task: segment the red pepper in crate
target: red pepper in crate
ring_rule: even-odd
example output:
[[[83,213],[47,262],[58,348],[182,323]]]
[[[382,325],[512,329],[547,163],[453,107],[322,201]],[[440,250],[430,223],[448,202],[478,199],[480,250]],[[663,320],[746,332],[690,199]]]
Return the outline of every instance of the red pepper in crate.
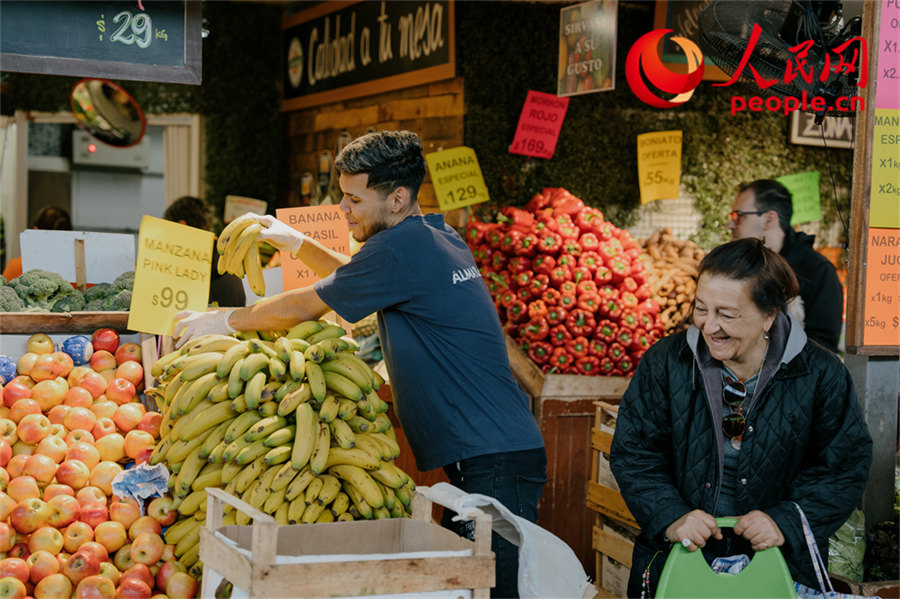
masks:
[[[545,230],[541,235],[538,246],[538,251],[549,254],[555,254],[559,252],[563,242],[562,237],[557,233],[551,230]]]
[[[641,328],[642,324],[641,320],[637,311],[632,309],[624,309],[619,321],[620,326],[627,327],[633,331],[639,328]]]
[[[530,341],[540,341],[548,337],[550,327],[545,317],[538,316],[530,319],[525,325],[521,326],[519,330],[521,335],[526,339]]]
[[[608,352],[608,344],[600,339],[595,338],[590,341],[588,350],[589,354],[596,357],[601,358],[606,356]]]
[[[577,300],[575,294],[562,293],[559,300],[559,306],[567,310],[571,310],[577,308]]]
[[[513,248],[513,253],[518,256],[523,256],[530,257],[535,255],[538,248],[538,238],[529,232],[521,237]]]
[[[577,290],[576,295],[587,294],[599,294],[599,290],[597,286],[591,278],[585,278],[577,283]]]
[[[568,313],[566,309],[560,306],[550,306],[547,310],[546,318],[551,326],[556,326],[564,323],[566,318],[568,317]]]
[[[500,248],[500,244],[503,237],[504,233],[499,227],[494,227],[485,233],[485,240],[491,248],[496,250]]]
[[[543,318],[547,316],[548,312],[548,308],[542,300],[538,299],[539,300],[534,300],[528,304],[527,312],[530,319],[533,319],[539,317]]]
[[[566,320],[566,326],[572,335],[582,335],[586,337],[590,336],[596,325],[596,321],[593,315],[586,310],[577,308],[570,311],[569,315]]]
[[[526,270],[514,274],[514,279],[515,283],[518,288],[525,287],[529,285],[534,274],[532,270]]]
[[[569,267],[557,265],[549,274],[549,279],[550,285],[562,291],[562,286],[567,282],[571,282],[572,277],[572,273]]]
[[[509,259],[507,266],[510,271],[515,274],[531,270],[532,266],[532,262],[529,258],[522,256],[515,256]]]
[[[569,353],[576,359],[588,355],[589,343],[586,337],[582,336],[577,336],[566,342],[564,346]]]
[[[602,316],[611,320],[619,320],[623,310],[623,306],[620,299],[616,297],[609,297],[604,299],[598,311]]]
[[[593,276],[600,267],[603,267],[603,261],[599,254],[595,251],[584,251],[578,258],[578,263],[579,267],[587,268],[591,272]]]
[[[638,311],[648,315],[652,318],[659,314],[661,310],[659,303],[653,298],[649,298],[640,302],[637,307]]]
[[[580,236],[580,231],[569,216],[565,214],[560,215],[556,215],[555,220],[558,227],[557,231],[562,238],[564,244],[567,242],[577,242],[577,240]]]
[[[534,222],[534,216],[532,212],[527,210],[523,210],[518,208],[508,206],[503,208],[498,216],[498,221],[505,223],[513,228],[523,232],[529,232]]]
[[[638,285],[634,278],[630,276],[626,276],[619,285],[620,291],[626,291],[634,293],[638,290]]]
[[[530,286],[525,286],[517,289],[516,293],[518,299],[522,301],[527,303],[536,298],[532,292]]]
[[[619,342],[614,342],[609,345],[608,356],[618,365],[620,361],[627,357],[627,352],[625,348]]]
[[[509,255],[514,254],[514,249],[519,243],[524,234],[520,231],[516,229],[509,229],[501,237],[499,249],[503,252]]]
[[[651,337],[644,328],[637,328],[634,333],[631,343],[626,348],[632,353],[645,351],[652,345],[653,341]]]
[[[492,274],[492,278],[498,282],[501,286],[504,289],[513,287],[512,282],[512,278],[509,272],[505,270],[499,270]]]
[[[617,283],[622,281],[630,273],[630,268],[626,260],[620,256],[611,258],[607,265],[611,272],[613,281]]]
[[[517,332],[521,325],[519,323],[515,323],[508,320],[503,326],[503,331],[512,337],[516,337],[519,333]]]
[[[502,251],[498,250],[492,253],[490,257],[491,262],[491,266],[494,270],[499,271],[504,269],[508,261],[508,258]]]
[[[521,323],[528,319],[527,305],[522,300],[517,300],[510,303],[506,308],[506,314],[508,322]]]
[[[624,291],[620,293],[621,304],[624,308],[629,309],[635,309],[639,304],[637,297],[634,293],[628,291]]]
[[[578,242],[573,239],[567,240],[569,241],[564,240],[560,251],[564,252],[576,258],[583,252],[582,248]]]
[[[599,209],[592,207],[586,207],[582,211],[575,216],[575,224],[583,231],[594,231],[596,227],[604,222],[604,218],[602,213]]]
[[[556,288],[549,287],[541,294],[541,298],[548,306],[556,306],[559,302],[561,294]]]
[[[480,265],[484,263],[488,260],[490,255],[489,253],[490,249],[487,244],[479,244],[472,247],[472,253],[476,263]]]
[[[578,295],[576,304],[579,309],[585,310],[593,314],[597,312],[601,304],[599,295],[595,293],[583,293]]]
[[[551,344],[557,347],[562,346],[573,337],[564,324],[551,327],[549,334],[549,340]]]
[[[555,347],[548,363],[550,365],[558,370],[562,370],[570,366],[574,362],[574,358],[568,352],[564,347]]]
[[[558,233],[559,228],[559,224],[553,216],[551,210],[547,210],[537,214],[537,219],[538,225],[543,225],[542,230],[544,233],[549,232],[554,232]]]
[[[585,208],[583,201],[573,195],[564,189],[559,192],[551,195],[553,198],[549,206],[557,213],[572,215],[576,215]]]
[[[594,280],[598,287],[603,285],[612,281],[612,274],[608,267],[604,265],[599,265],[594,273]]]
[[[539,297],[548,287],[549,283],[549,279],[548,275],[539,272],[532,277],[529,287],[533,295]]]
[[[620,327],[617,333],[616,338],[616,342],[620,344],[625,348],[629,348],[633,341],[633,329],[626,327]]]
[[[578,266],[576,258],[570,255],[566,254],[561,254],[557,259],[557,267],[566,267],[570,269],[574,268]]]
[[[500,292],[499,297],[499,302],[502,307],[506,308],[518,299],[514,291],[507,289]]]
[[[492,272],[485,274],[484,279],[489,292],[492,296],[499,295],[503,290],[508,289],[508,285],[503,280],[497,273]]]
[[[570,295],[573,297],[575,297],[577,293],[577,285],[574,281],[570,280],[564,280],[558,287],[559,291],[564,295]]]
[[[612,283],[608,283],[598,286],[597,292],[603,300],[610,298],[618,298],[619,294],[617,286],[616,288]]]
[[[572,281],[579,285],[585,281],[592,281],[592,273],[586,268],[580,266],[572,269]]]
[[[645,282],[639,285],[636,291],[634,292],[640,302],[642,302],[650,298],[651,293],[650,291],[649,284]]]
[[[606,265],[611,268],[610,263],[614,258],[620,257],[620,251],[617,245],[611,241],[606,242],[601,244],[599,249],[597,250]]]
[[[600,358],[600,362],[599,369],[602,375],[610,376],[616,369],[616,365],[608,356]]]
[[[554,348],[551,344],[544,341],[535,341],[530,344],[528,352],[529,357],[537,364],[540,365],[546,364],[549,360],[552,354]]]
[[[602,319],[597,324],[595,332],[595,337],[606,344],[610,344],[615,341],[618,330],[618,325],[607,319]]]
[[[620,376],[626,376],[630,375],[634,368],[635,363],[630,356],[626,355],[617,365],[617,368],[620,372]]]
[[[532,270],[537,273],[549,274],[556,265],[556,261],[554,257],[546,254],[539,254],[532,260]]]
[[[600,242],[595,233],[589,231],[589,232],[582,233],[578,241],[584,252],[590,252],[597,251],[600,246]]]
[[[608,221],[604,221],[595,225],[592,231],[597,235],[601,242],[612,240],[614,236],[613,226]]]
[[[484,223],[476,220],[471,220],[467,222],[465,230],[467,243],[471,246],[481,244],[485,238],[486,233],[489,231],[492,225],[488,223]]]
[[[592,376],[600,374],[600,358],[593,356],[584,356],[575,360],[575,366],[578,372],[583,375]]]
[[[636,368],[645,353],[644,349],[643,350],[635,351],[631,352],[630,357]]]

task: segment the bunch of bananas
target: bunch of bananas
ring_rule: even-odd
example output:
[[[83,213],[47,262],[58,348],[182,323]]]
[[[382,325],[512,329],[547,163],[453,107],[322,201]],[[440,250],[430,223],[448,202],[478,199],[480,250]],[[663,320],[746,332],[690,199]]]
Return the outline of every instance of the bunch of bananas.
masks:
[[[217,249],[219,253],[217,268],[219,274],[231,273],[241,278],[246,275],[251,289],[255,294],[261,297],[265,295],[265,285],[262,270],[257,237],[264,228],[255,215],[251,213],[247,213],[236,218],[225,227],[217,240]]]
[[[210,335],[194,338],[183,347],[160,358],[150,370],[159,385],[146,389],[164,415],[160,441],[150,458],[150,464],[166,463],[170,471],[169,490],[181,519],[165,532],[166,543],[176,544],[175,553],[188,569],[198,566],[199,528],[205,521],[206,487],[219,487],[274,517],[279,524],[306,523],[409,516],[414,482],[392,462],[401,452],[386,412],[389,406],[376,394],[384,380],[354,353],[356,346],[342,327],[326,320],[304,321],[285,333]],[[247,524],[251,520],[245,513],[227,509],[224,524]]]

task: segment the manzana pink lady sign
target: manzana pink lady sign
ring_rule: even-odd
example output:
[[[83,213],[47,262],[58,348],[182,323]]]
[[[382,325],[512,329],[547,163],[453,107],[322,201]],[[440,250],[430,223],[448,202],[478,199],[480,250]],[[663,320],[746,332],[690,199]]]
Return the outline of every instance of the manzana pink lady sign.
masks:
[[[628,53],[625,66],[626,78],[634,94],[644,102],[657,108],[671,108],[687,102],[702,79],[705,59],[696,44],[687,38],[674,36],[670,40],[680,47],[687,57],[687,73],[676,73],[667,68],[660,57],[659,42],[673,29],[657,29],[646,34],[637,40]],[[859,36],[851,38],[825,55],[821,72],[817,73],[807,62],[810,49],[815,45],[811,39],[789,48],[794,57],[787,62],[783,79],[766,79],[757,72],[750,60],[762,31],[758,24],[754,24],[752,33],[739,65],[729,80],[712,86],[731,86],[741,78],[745,71],[749,71],[758,87],[765,90],[780,82],[789,84],[799,77],[809,85],[817,78],[823,84],[832,73],[837,74],[857,75],[859,88],[866,88],[868,68],[866,40]],[[788,114],[795,111],[814,112],[833,110],[840,112],[852,112],[865,109],[863,97],[855,96],[840,96],[831,101],[822,96],[809,94],[803,90],[801,97],[787,96],[733,96],[731,100],[731,115],[747,110],[753,112],[767,111]],[[662,92],[677,95],[670,99],[665,99],[650,89],[645,80]],[[849,50],[851,57],[848,61],[844,54]]]

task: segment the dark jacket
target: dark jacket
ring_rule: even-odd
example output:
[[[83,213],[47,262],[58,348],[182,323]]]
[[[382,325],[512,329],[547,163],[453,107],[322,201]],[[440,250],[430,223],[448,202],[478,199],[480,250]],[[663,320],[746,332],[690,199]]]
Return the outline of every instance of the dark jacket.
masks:
[[[789,263],[798,279],[799,285],[799,295],[803,303],[804,318],[803,327],[808,337],[834,352],[838,351],[843,318],[843,289],[834,267],[830,261],[813,248],[814,236],[792,230],[787,233],[780,255]]]
[[[847,369],[834,354],[808,341],[798,322],[782,312],[772,326],[770,347],[756,390],[745,409],[748,427],[742,442],[737,501],[739,516],[755,509],[763,510],[775,521],[787,540],[781,548],[795,581],[817,587],[797,511],[790,502],[797,502],[806,513],[821,551],[827,557],[827,538],[844,522],[861,498],[869,470],[872,443]],[[721,364],[710,356],[698,329],[693,328],[660,340],[647,351],[622,399],[611,449],[611,467],[627,505],[642,529],[634,548],[628,597],[640,595],[640,576],[652,559],[651,582],[655,588],[669,549],[664,530],[674,521],[695,508],[717,516],[716,507],[723,469],[722,397]]]
[[[217,264],[219,255],[214,242],[211,266],[210,288],[209,295],[209,303],[214,304],[220,307],[244,307],[246,304],[246,298],[244,289],[242,279],[231,273],[225,273],[221,275],[218,273]]]

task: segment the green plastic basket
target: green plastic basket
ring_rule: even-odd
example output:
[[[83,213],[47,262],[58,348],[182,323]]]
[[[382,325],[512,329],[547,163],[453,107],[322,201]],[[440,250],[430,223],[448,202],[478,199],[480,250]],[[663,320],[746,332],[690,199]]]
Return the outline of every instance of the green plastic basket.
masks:
[[[660,599],[674,599],[678,598],[693,599],[731,598],[752,599],[797,599],[792,578],[780,550],[776,547],[756,552],[748,565],[738,575],[713,572],[700,551],[691,552],[679,543],[673,546],[662,572],[656,595]],[[738,518],[716,518],[719,527],[733,528]]]

